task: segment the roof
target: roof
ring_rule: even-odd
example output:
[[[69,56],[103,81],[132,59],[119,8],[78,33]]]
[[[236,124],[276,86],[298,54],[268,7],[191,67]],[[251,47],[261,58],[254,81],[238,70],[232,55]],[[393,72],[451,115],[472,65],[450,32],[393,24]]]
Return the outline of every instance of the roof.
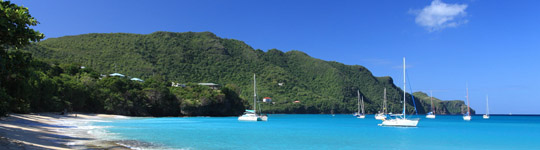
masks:
[[[132,81],[136,81],[143,82],[143,80],[139,78],[131,78]]]
[[[114,73],[109,75],[110,76],[115,76],[126,77],[122,74],[118,73]]]
[[[265,97],[262,99],[272,99],[269,97]]]
[[[198,83],[198,85],[209,86],[217,86],[220,84],[210,83]]]

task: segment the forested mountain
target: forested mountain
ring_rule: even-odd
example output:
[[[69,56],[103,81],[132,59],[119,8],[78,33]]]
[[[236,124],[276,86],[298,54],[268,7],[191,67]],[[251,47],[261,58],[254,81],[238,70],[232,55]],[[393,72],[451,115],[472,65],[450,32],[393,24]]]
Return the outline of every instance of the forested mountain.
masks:
[[[163,32],[156,32],[151,34],[132,34],[122,33],[100,34],[88,34],[48,39],[28,46],[25,50],[31,52],[33,56],[51,63],[74,63],[94,69],[98,72],[105,74],[117,72],[133,77],[148,79],[154,76],[162,76],[166,82],[195,83],[208,82],[238,87],[237,91],[245,102],[246,107],[251,108],[253,96],[253,74],[257,74],[257,91],[259,101],[263,97],[271,97],[276,104],[262,104],[264,111],[270,113],[328,113],[332,111],[336,113],[351,113],[356,111],[357,89],[364,98],[367,113],[376,113],[382,104],[383,94],[383,89],[387,88],[387,95],[390,108],[395,113],[401,111],[402,90],[394,85],[391,77],[374,77],[367,68],[357,65],[345,65],[341,63],[313,58],[302,52],[293,50],[286,52],[274,49],[266,51],[256,50],[239,40],[219,38],[215,34],[208,32],[187,32],[183,33]],[[464,105],[463,101],[441,101],[437,99],[435,103],[439,112],[447,114],[458,114]],[[430,110],[429,98],[425,103],[425,94],[415,93],[418,113],[424,113]],[[407,94],[408,113],[413,111],[411,95]],[[301,103],[292,103],[299,100]]]
[[[436,115],[437,114],[462,114],[466,112],[467,110],[466,104],[461,100],[449,100],[443,101],[434,97],[433,98],[433,102]],[[425,112],[427,112],[431,111],[431,98],[426,93],[420,92],[414,92],[413,95],[420,100],[420,102],[425,106]],[[471,107],[471,114],[475,114],[475,109],[474,111]]]
[[[245,108],[243,101],[236,92],[239,88],[233,85],[228,85],[217,90],[202,85],[190,84],[180,87],[172,87],[158,74],[142,82],[121,76],[104,76],[92,69],[72,62],[60,63],[46,62],[32,58],[32,54],[19,50],[44,38],[44,34],[30,28],[37,25],[38,21],[29,14],[28,8],[13,4],[9,1],[0,1],[0,108],[0,118],[11,113],[52,112],[62,112],[61,114],[72,112],[109,113],[114,114],[140,116],[237,116],[243,113]]]

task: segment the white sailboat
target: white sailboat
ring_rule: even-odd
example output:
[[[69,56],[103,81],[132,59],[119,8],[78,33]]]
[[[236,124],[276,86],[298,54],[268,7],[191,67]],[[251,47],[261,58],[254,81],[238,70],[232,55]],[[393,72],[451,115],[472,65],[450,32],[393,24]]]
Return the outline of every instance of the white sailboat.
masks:
[[[404,95],[403,106],[403,113],[399,115],[392,115],[396,118],[389,119],[387,120],[383,120],[382,124],[378,124],[381,126],[392,126],[411,127],[416,127],[419,121],[419,118],[411,119],[406,118],[406,80],[405,75],[406,73],[405,68],[406,70],[405,63],[405,58],[403,58],[403,66],[404,82],[403,91]]]
[[[469,103],[469,98],[468,89],[468,85],[467,87],[467,97],[466,95],[467,103],[467,112],[463,117],[464,120],[469,121],[471,120],[470,110]]]
[[[259,109],[258,113],[259,111],[259,116],[262,122],[263,121],[267,121],[268,120],[268,116],[266,114],[262,114],[262,106],[261,108],[259,104]]]
[[[386,112],[387,114],[386,105],[386,88],[384,88],[384,93],[383,98],[384,96],[383,103],[383,108],[382,112],[376,114],[375,117],[376,120],[383,120],[387,118]]]
[[[353,116],[358,117],[359,117],[361,113],[359,112],[361,111],[360,98],[358,98],[357,103],[357,108],[358,106],[357,112],[355,112]],[[359,94],[359,91],[358,92]]]
[[[435,111],[434,112],[433,100],[433,96],[431,91],[430,90],[431,98],[431,105],[432,111],[427,114],[426,117],[426,118],[433,119],[436,117],[434,113]]]
[[[257,101],[256,88],[256,76],[254,73],[254,101],[253,110],[246,110],[242,116],[238,117],[238,120],[241,121],[267,121],[267,116],[261,116],[256,113],[256,105]]]
[[[489,119],[490,118],[489,113],[488,98],[488,96],[486,96],[486,114],[483,115],[483,119]]]
[[[359,108],[358,112],[359,110],[357,118],[364,119],[365,117],[364,109],[364,105],[363,96],[361,100],[362,101],[361,104],[361,112],[360,114],[360,110]],[[360,95],[359,90],[357,91],[358,95],[358,101],[360,101]]]

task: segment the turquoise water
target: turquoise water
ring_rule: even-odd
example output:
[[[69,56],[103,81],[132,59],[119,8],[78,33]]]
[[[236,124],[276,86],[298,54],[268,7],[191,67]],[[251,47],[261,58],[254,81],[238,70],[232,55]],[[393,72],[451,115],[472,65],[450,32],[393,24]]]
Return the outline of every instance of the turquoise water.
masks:
[[[239,122],[236,117],[228,117],[140,118],[94,123],[99,126],[110,126],[107,131],[115,134],[116,139],[135,140],[147,142],[173,149],[199,149],[203,150],[226,149],[362,149],[418,149],[435,150],[457,149],[461,150],[468,149],[474,150],[483,149],[495,150],[512,149],[540,149],[540,116],[491,116],[490,120],[485,120],[478,116],[473,116],[472,121],[463,121],[461,116],[446,116],[438,115],[436,119],[426,119],[422,115],[418,127],[413,128],[387,127],[377,126],[381,121],[374,119],[373,115],[369,115],[364,119],[358,119],[350,115],[293,115],[277,114],[269,115],[269,122]]]

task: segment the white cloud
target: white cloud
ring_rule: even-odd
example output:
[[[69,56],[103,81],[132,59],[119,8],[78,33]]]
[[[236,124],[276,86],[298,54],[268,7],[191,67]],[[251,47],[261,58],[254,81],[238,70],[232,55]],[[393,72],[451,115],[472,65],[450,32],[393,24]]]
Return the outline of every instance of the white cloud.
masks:
[[[465,10],[468,6],[465,4],[449,4],[445,3],[440,0],[433,0],[429,6],[427,6],[421,10],[415,10],[416,17],[415,22],[421,26],[426,27],[427,30],[431,32],[443,29],[447,27],[456,27],[460,25],[468,22],[468,20],[462,19],[466,14]]]

